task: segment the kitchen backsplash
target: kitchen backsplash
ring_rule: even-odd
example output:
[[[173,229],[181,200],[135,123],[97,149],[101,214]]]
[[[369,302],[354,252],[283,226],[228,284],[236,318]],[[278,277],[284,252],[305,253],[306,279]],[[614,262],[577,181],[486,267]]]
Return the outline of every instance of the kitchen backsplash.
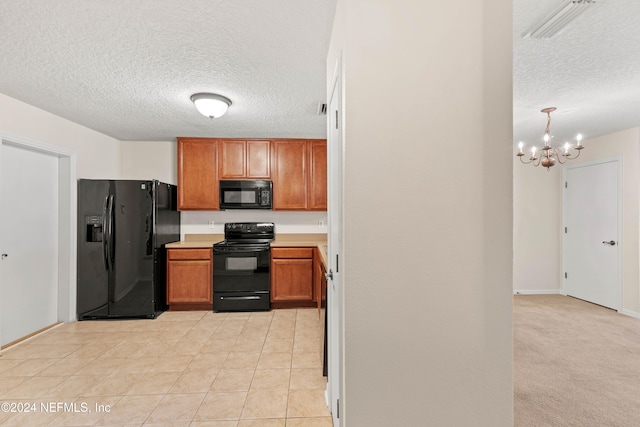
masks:
[[[272,222],[276,224],[276,233],[327,233],[327,212],[285,212],[266,210],[227,210],[225,211],[181,211],[181,240],[187,234],[211,234],[224,233],[224,223],[229,222]]]

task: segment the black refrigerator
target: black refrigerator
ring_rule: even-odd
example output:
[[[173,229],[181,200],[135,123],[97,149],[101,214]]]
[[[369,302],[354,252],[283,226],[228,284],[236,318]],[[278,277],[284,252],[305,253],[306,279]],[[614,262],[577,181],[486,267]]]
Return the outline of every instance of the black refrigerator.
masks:
[[[166,309],[166,243],[180,240],[180,213],[177,209],[176,187],[156,180],[143,181],[131,180],[96,180],[80,179],[78,183],[77,310],[78,320],[122,318],[154,318]]]

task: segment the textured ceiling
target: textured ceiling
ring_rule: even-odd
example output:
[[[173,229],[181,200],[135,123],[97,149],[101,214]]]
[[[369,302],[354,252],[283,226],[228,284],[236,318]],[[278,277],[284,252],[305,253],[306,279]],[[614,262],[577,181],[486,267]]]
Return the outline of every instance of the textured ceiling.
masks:
[[[325,60],[336,0],[108,0],[0,0],[0,92],[121,140],[171,140],[178,136],[254,137],[325,137],[327,117],[317,115],[317,104],[325,101]],[[514,142],[540,143],[546,120],[540,109],[553,105],[559,109],[552,116],[552,131],[558,140],[582,131],[586,138],[640,125],[640,0],[600,0],[552,39],[522,39],[521,35],[536,21],[555,9],[563,0],[514,0]],[[223,118],[212,120],[198,114],[188,97],[195,92],[217,92],[232,99],[233,105]]]
[[[522,34],[537,21],[543,18],[561,4],[563,0],[514,0],[514,74],[513,78],[514,120],[514,142],[522,141],[540,146],[546,123],[546,116],[539,111],[545,107],[558,107],[557,111],[552,113],[551,130],[557,145],[581,132],[587,139],[623,129],[640,126],[640,0],[598,0],[574,21],[568,25],[564,31],[549,39],[522,39]]]
[[[0,0],[0,92],[121,140],[173,140],[177,136],[254,137],[324,137],[326,133],[326,116],[317,115],[318,104],[326,101],[325,64],[336,0],[107,0]],[[226,115],[219,119],[211,120],[199,114],[189,99],[195,92],[215,92],[230,98],[233,104]]]

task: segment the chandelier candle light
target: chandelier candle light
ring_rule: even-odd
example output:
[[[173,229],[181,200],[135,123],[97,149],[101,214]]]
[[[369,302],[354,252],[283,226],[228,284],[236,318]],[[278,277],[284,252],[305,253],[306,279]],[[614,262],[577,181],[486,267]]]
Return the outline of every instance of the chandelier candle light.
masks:
[[[557,109],[554,107],[549,107],[541,110],[541,112],[547,114],[547,123],[545,133],[543,138],[544,144],[538,158],[537,155],[537,147],[531,147],[531,155],[528,161],[523,160],[525,153],[523,152],[524,142],[519,142],[519,151],[516,155],[522,163],[527,164],[531,163],[536,167],[541,165],[548,170],[557,163],[564,164],[568,160],[572,160],[577,158],[584,147],[581,145],[582,135],[578,134],[576,137],[577,143],[573,147],[569,142],[565,142],[562,152],[556,148],[550,146],[551,135],[550,134],[550,114]],[[571,149],[576,150],[574,153],[570,153]]]

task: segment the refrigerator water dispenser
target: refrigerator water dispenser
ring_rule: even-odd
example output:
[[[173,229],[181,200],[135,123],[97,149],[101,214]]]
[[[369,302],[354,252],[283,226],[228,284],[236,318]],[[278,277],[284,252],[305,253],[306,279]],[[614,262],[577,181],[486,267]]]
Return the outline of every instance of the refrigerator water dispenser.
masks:
[[[85,216],[86,234],[86,242],[102,242],[103,228],[102,216]]]

